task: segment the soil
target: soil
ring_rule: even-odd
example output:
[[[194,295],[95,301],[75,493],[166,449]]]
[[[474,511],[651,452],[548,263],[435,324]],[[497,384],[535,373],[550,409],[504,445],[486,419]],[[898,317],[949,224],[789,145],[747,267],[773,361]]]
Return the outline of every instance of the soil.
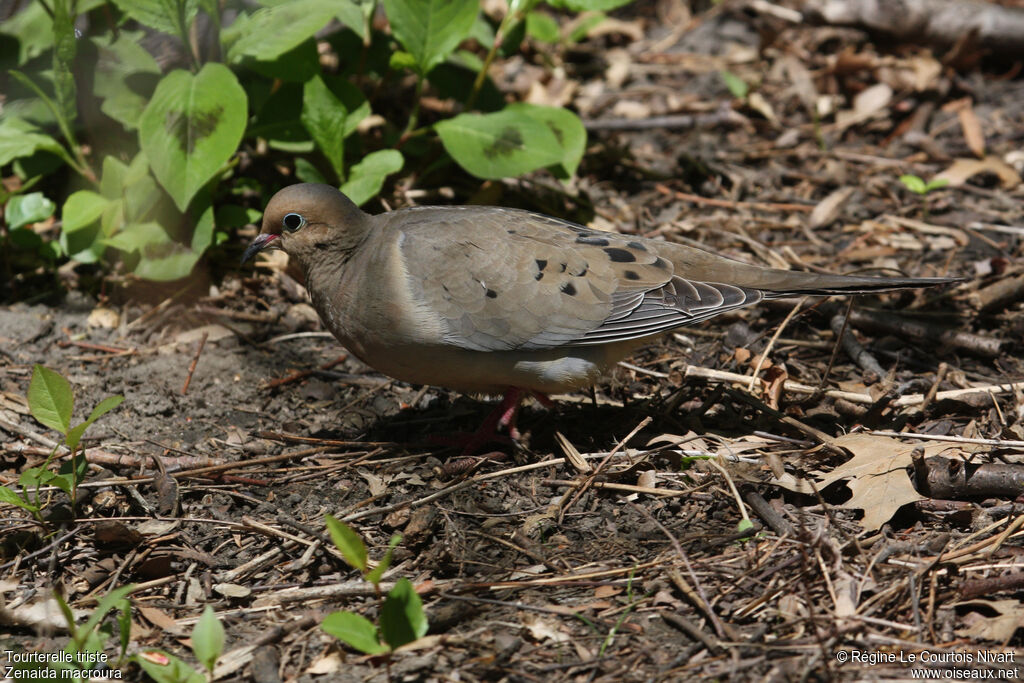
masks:
[[[932,58],[926,49],[906,46],[884,53],[857,30],[781,26],[770,50],[755,51],[767,18],[725,11],[708,13],[701,31],[652,53],[670,34],[640,10],[622,17],[645,28],[644,39],[628,46],[632,76],[625,88],[603,81],[608,51],[625,46],[613,32],[599,51],[580,51],[569,72],[593,96],[573,102],[587,120],[615,118],[630,105],[643,114],[734,112],[739,124],[594,132],[571,201],[547,175],[496,185],[494,201],[591,218],[596,227],[687,241],[754,263],[843,271],[894,267],[916,276],[966,276],[961,286],[860,298],[853,306],[884,321],[850,331],[885,372],[877,377],[836,346],[831,320],[847,311],[846,299],[772,302],[652,341],[592,392],[557,398],[553,409],[529,402],[520,418],[522,440],[469,460],[436,438],[476,427],[492,405],[487,399],[394,381],[365,366],[324,333],[300,286],[280,265],[202,274],[196,286],[168,288],[151,304],[126,285],[103,300],[74,287],[56,304],[11,303],[0,309],[0,414],[4,445],[0,479],[7,484],[46,458],[48,432],[30,417],[24,398],[36,362],[63,373],[74,387],[76,421],[107,395],[123,395],[124,403],[85,432],[90,467],[72,523],[65,496],[53,494],[44,528],[16,507],[2,508],[3,600],[14,608],[43,601],[55,585],[83,615],[114,587],[134,582],[131,652],[161,648],[195,664],[184,640],[206,605],[213,606],[227,633],[219,680],[649,681],[686,679],[857,680],[910,676],[910,659],[931,670],[989,671],[1004,678],[1024,669],[1024,544],[1019,489],[940,500],[912,492],[910,450],[936,442],[903,438],[907,453],[886,470],[894,437],[878,435],[863,452],[834,439],[856,431],[906,432],[958,439],[945,454],[960,461],[1024,466],[1024,317],[1019,297],[980,310],[972,296],[1020,276],[1023,229],[1024,222],[1024,190],[989,173],[920,198],[902,189],[901,172],[929,178],[971,153],[960,128],[964,97],[983,125],[989,155],[1019,154],[1024,92],[1020,78],[997,78],[996,66],[961,73],[941,70],[923,92],[897,88],[892,102],[845,128],[814,123],[795,92],[798,67],[814,70],[818,89],[846,106],[867,86]],[[425,605],[430,634],[386,660],[357,654],[317,627],[327,613],[349,609],[376,621],[381,605],[371,588],[331,549],[323,515],[349,521],[379,560],[394,533],[403,535],[383,583],[412,580]],[[56,651],[68,641],[61,629],[35,628],[22,616],[0,618],[0,650]],[[732,99],[719,74],[726,66],[759,88],[777,123],[753,99]],[[1005,392],[934,396],[924,405],[900,406],[897,397],[1013,383]],[[782,388],[785,380],[872,397],[869,403]],[[900,327],[910,320],[974,336],[963,344]],[[856,457],[885,461],[821,486],[785,484],[797,480],[820,484]],[[694,370],[750,375],[766,350],[756,391]],[[817,226],[808,216],[838,191],[846,195]],[[834,62],[858,56],[871,66],[843,74]],[[715,56],[724,43],[746,49],[740,62]],[[894,471],[910,498],[883,495]],[[981,653],[1002,653],[1002,662],[980,663]],[[927,105],[927,124],[906,123]],[[396,187],[393,204],[409,201]]]

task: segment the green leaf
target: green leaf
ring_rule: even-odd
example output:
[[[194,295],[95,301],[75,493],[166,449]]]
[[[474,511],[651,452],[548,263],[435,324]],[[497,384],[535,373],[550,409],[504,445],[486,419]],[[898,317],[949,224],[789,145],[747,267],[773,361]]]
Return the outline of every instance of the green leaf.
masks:
[[[87,420],[77,425],[68,432],[66,439],[68,448],[73,451],[77,446],[84,431],[101,416],[123,403],[124,397],[119,395],[114,395],[106,398],[97,405],[92,412]]]
[[[567,38],[568,42],[573,43],[577,43],[587,38],[590,31],[606,19],[606,15],[601,12],[588,12],[582,16]]]
[[[35,513],[39,511],[38,507],[23,499],[14,491],[9,488],[4,486],[0,486],[0,504],[4,504],[13,505],[24,509],[30,512]]]
[[[402,577],[388,594],[381,609],[380,620],[381,637],[393,650],[414,641],[426,634],[428,625],[421,601],[412,584],[408,579]]]
[[[279,55],[271,61],[266,61],[251,57],[244,57],[241,62],[242,66],[272,80],[279,79],[283,81],[295,83],[304,83],[313,77],[321,73],[316,41],[311,38],[304,41],[295,47]]]
[[[322,630],[346,643],[355,649],[367,654],[374,655],[387,652],[388,648],[380,643],[376,626],[366,618],[351,612],[334,612],[325,617],[321,625]]]
[[[300,157],[295,159],[295,177],[302,182],[309,183],[321,183],[326,184],[327,180],[319,170],[310,161]]]
[[[387,176],[400,170],[404,163],[403,155],[396,150],[379,150],[368,155],[360,162],[351,168],[348,181],[341,186],[340,190],[357,205],[361,205],[368,201],[378,194]]]
[[[63,157],[64,151],[58,142],[50,136],[38,131],[34,126],[23,120],[13,116],[7,116],[0,120],[0,166],[4,166],[16,159],[27,157],[32,155],[39,151],[46,151]]]
[[[145,279],[159,281],[168,281],[180,279],[188,275],[201,256],[184,245],[171,238],[163,226],[155,222],[131,223],[124,226],[121,231],[112,237],[105,239],[103,243],[128,253],[138,253],[139,260],[132,270],[138,276]]]
[[[365,41],[370,34],[368,21],[376,8],[376,0],[336,0],[336,16],[340,22],[349,28]]]
[[[206,677],[175,656],[164,652],[143,652],[135,656],[135,660],[144,671],[158,683],[207,683]],[[151,660],[156,657],[166,658],[166,664],[161,664]]]
[[[184,212],[192,198],[231,158],[243,136],[247,115],[246,95],[232,72],[224,64],[208,63],[195,75],[178,69],[162,79],[140,121],[140,143],[157,179],[170,195],[180,210]]]
[[[95,67],[94,94],[103,101],[100,107],[102,112],[120,123],[128,130],[136,129],[160,73],[160,69],[154,58],[139,44],[145,33],[121,31],[115,40],[106,35],[92,39],[97,49],[98,59]]]
[[[59,432],[63,435],[68,433],[73,406],[73,396],[71,387],[67,380],[58,373],[41,365],[35,364],[27,396],[30,412],[38,422]]]
[[[184,37],[198,10],[199,4],[198,0],[113,0],[119,9],[133,19],[150,28],[179,37]]]
[[[77,46],[72,11],[72,0],[52,0],[53,18],[52,28],[55,39],[53,58],[53,80],[58,114],[68,128],[72,126],[77,114],[75,76],[73,72],[74,62]]]
[[[547,0],[548,4],[553,7],[566,10],[577,13],[588,11],[609,11],[625,5],[633,0]]]
[[[555,44],[559,42],[561,37],[558,23],[548,13],[534,11],[527,14],[526,21],[526,30],[529,35],[538,40],[543,42]]]
[[[949,180],[945,178],[937,178],[928,182],[925,187],[925,192],[930,192],[937,189],[940,189],[949,185]]]
[[[366,575],[365,579],[372,584],[376,586],[380,581],[383,575],[390,566],[393,559],[393,552],[395,547],[401,542],[402,538],[401,534],[394,534],[390,540],[388,549],[382,559],[375,568]]]
[[[16,40],[18,45],[17,65],[23,65],[41,54],[54,45],[54,36],[52,30],[52,20],[42,3],[33,2],[25,5],[17,12],[0,22],[0,33],[10,36],[10,45]]]
[[[24,195],[16,195],[10,198],[4,208],[4,217],[9,226],[13,230],[28,224],[38,222],[50,217],[54,212],[55,204],[40,192],[34,192]]]
[[[434,125],[446,150],[459,165],[475,176],[486,179],[495,179],[517,176],[541,168],[562,162],[566,155],[550,126],[536,118],[507,109],[489,114],[462,114]]]
[[[562,159],[554,170],[556,176],[565,179],[574,175],[582,159],[585,150],[587,137],[585,128],[577,115],[567,109],[522,103],[515,103],[506,107],[506,111],[527,116],[548,126],[555,136],[562,151]]]
[[[922,195],[927,194],[927,188],[923,179],[915,175],[901,175],[899,178],[900,182],[903,183],[906,188],[912,192]]]
[[[740,99],[746,98],[749,91],[749,87],[747,83],[734,73],[722,69],[719,73],[733,97]]]
[[[252,57],[264,61],[272,61],[311,38],[332,19],[337,7],[332,0],[291,0],[273,7],[262,8],[245,18],[241,17],[230,27],[223,32],[224,43],[229,45],[228,62],[238,62],[245,57]]]
[[[423,77],[435,66],[446,58],[469,34],[480,8],[477,0],[384,0],[384,4],[393,35],[406,50],[414,56],[418,73]]]
[[[62,231],[66,233],[77,231],[89,226],[99,219],[109,203],[108,199],[92,191],[86,190],[81,190],[71,194],[66,200],[62,208]]]
[[[316,76],[305,83],[303,91],[303,106],[300,119],[318,147],[330,164],[339,180],[345,179],[344,152],[344,140],[346,133],[347,108],[329,89],[321,77]]]
[[[366,571],[368,554],[365,544],[357,532],[349,526],[330,515],[325,515],[325,522],[333,542],[344,558],[351,566],[362,573]]]
[[[197,659],[211,674],[223,650],[225,639],[224,629],[210,605],[207,605],[193,630],[191,635],[193,651]]]

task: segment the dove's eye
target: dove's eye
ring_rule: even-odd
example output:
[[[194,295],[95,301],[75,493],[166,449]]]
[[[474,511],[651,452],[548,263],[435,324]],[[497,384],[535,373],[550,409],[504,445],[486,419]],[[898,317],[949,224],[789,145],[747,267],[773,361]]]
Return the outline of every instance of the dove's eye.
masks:
[[[291,232],[298,230],[306,224],[306,220],[302,215],[295,213],[287,213],[282,220],[282,224],[285,229]]]

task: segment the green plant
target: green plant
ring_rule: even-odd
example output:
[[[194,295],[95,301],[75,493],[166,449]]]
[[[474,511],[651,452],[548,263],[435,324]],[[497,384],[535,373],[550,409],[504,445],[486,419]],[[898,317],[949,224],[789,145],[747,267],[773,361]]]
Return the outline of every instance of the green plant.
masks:
[[[209,0],[116,0],[112,4],[91,0],[39,0],[6,21],[0,30],[16,49],[0,56],[10,75],[0,127],[0,167],[10,167],[22,185],[0,197],[7,205],[7,243],[49,259],[68,258],[87,264],[111,259],[141,278],[171,281],[188,275],[202,256],[226,238],[228,227],[246,222],[246,196],[268,197],[277,187],[263,187],[269,173],[242,168],[255,158],[267,170],[280,167],[301,180],[335,183],[359,205],[377,195],[388,177],[406,168],[422,182],[433,174],[448,183],[452,163],[481,180],[514,176],[546,167],[563,180],[576,173],[587,139],[581,120],[568,110],[522,103],[508,104],[487,77],[490,64],[517,51],[525,40],[557,45],[578,41],[612,9],[629,0],[546,0],[552,11],[583,13],[564,36],[552,15],[538,10],[541,0],[514,0],[498,22],[484,15],[477,0],[381,0],[390,28],[374,27],[377,0],[280,0],[255,9],[243,7],[229,26],[221,26],[222,5]],[[180,67],[165,73],[139,41],[155,33],[170,36],[165,43],[180,50]],[[59,236],[37,234],[28,227],[52,215],[59,208]],[[428,92],[450,105],[424,116],[421,105]],[[74,27],[79,16],[90,15],[88,34],[76,38]],[[321,50],[337,61],[336,68],[321,68]],[[340,29],[316,36],[336,19]],[[95,74],[87,80],[73,76],[83,71]]]
[[[405,578],[400,578],[386,596],[381,595],[380,580],[392,561],[393,550],[401,540],[401,536],[396,534],[391,539],[388,548],[380,562],[371,569],[366,547],[362,539],[351,527],[329,515],[325,519],[332,540],[347,562],[372,584],[380,602],[379,626],[357,613],[346,611],[335,612],[325,617],[321,625],[322,630],[346,643],[355,649],[370,655],[385,655],[390,667],[390,654],[397,648],[417,640],[427,633],[428,625],[421,601],[411,582]]]
[[[214,668],[223,651],[225,639],[225,633],[222,625],[208,604],[193,629],[190,640],[193,654],[207,672],[205,676],[174,655],[158,650],[148,650],[137,655],[133,658],[149,676],[158,683],[203,683],[213,679]]]
[[[72,389],[67,380],[57,372],[36,363],[34,367],[27,396],[30,413],[38,422],[59,432],[63,438],[63,443],[56,445],[42,465],[26,469],[19,478],[20,493],[6,486],[0,486],[0,502],[17,506],[27,510],[39,521],[43,521],[42,513],[41,488],[52,485],[67,493],[74,508],[78,485],[84,478],[88,464],[80,448],[82,436],[87,428],[100,417],[122,403],[123,397],[118,395],[106,398],[97,405],[86,420],[72,427],[71,423],[74,401]],[[63,444],[68,450],[69,458],[63,462],[57,472],[50,471],[50,464]]]
[[[98,667],[120,668],[126,659],[126,652],[130,641],[131,607],[127,596],[135,589],[134,585],[127,585],[113,590],[101,599],[85,623],[80,626],[76,624],[75,617],[69,605],[58,593],[55,598],[65,620],[71,638],[59,657],[50,657],[48,661],[22,663],[14,667],[21,675],[13,675],[11,679],[40,679],[78,681],[88,681],[99,675]],[[113,636],[113,626],[105,617],[115,609],[119,646],[118,657],[111,663],[104,646]]]
[[[928,195],[933,191],[945,187],[950,183],[946,178],[935,178],[927,182],[917,175],[906,174],[899,176],[899,181],[910,191],[920,196],[922,200],[922,211],[926,220],[929,213]]]

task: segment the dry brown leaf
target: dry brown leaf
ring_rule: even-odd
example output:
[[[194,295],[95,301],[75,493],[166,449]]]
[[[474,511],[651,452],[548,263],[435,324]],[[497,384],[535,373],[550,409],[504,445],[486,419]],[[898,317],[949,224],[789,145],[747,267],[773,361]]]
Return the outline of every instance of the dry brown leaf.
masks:
[[[964,617],[964,626],[955,629],[958,636],[975,640],[983,640],[1004,643],[1010,640],[1017,630],[1024,625],[1024,604],[1015,599],[991,600],[976,599],[967,602],[957,603],[957,606],[974,606],[986,608],[997,613],[997,617],[973,611]]]
[[[959,110],[958,114],[959,120],[965,140],[969,148],[974,154],[980,158],[984,158],[985,154],[985,139],[980,122],[972,107],[968,105]]]
[[[816,229],[829,225],[839,218],[840,211],[855,191],[855,187],[841,187],[831,193],[824,199],[816,205],[809,218],[809,225],[811,229]]]
[[[990,155],[982,159],[956,159],[950,167],[936,176],[934,178],[946,180],[950,186],[961,186],[969,179],[978,174],[987,172],[996,175],[1004,189],[1013,189],[1021,183],[1021,176],[1010,166],[996,156]]]
[[[884,83],[878,83],[857,94],[854,100],[852,109],[838,112],[836,116],[836,126],[841,130],[870,119],[883,112],[891,102],[893,91],[889,85]]]
[[[911,464],[910,454],[916,447],[893,438],[868,434],[848,434],[835,439],[832,444],[853,453],[853,458],[825,474],[815,485],[819,490],[839,480],[846,479],[852,494],[851,498],[839,507],[851,509],[863,509],[865,514],[861,523],[866,531],[876,530],[893,516],[900,507],[924,498],[912,485],[907,469]],[[788,474],[774,481],[787,489],[808,494],[814,493],[808,484]],[[930,444],[923,447],[927,458],[949,448],[947,444]]]

